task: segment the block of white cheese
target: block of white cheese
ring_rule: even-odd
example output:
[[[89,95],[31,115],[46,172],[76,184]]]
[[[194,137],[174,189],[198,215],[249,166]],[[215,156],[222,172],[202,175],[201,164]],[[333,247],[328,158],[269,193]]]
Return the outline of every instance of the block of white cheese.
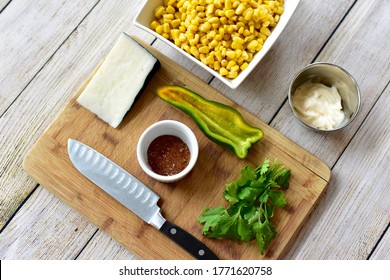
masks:
[[[115,128],[119,125],[126,114],[133,104],[138,94],[140,93],[148,79],[160,65],[159,61],[148,51],[136,41],[126,34],[122,33],[120,37],[111,50],[85,89],[76,101],[95,114],[104,121]]]

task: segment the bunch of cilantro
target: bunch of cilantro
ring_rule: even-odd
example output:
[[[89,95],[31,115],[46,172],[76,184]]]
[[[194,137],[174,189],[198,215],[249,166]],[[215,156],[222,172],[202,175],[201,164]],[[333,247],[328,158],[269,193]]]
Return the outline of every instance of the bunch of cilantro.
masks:
[[[229,203],[227,207],[219,206],[215,208],[205,208],[202,215],[198,218],[198,222],[204,224],[202,231],[205,236],[212,238],[229,238],[235,240],[239,239],[246,242],[256,238],[258,247],[262,255],[266,251],[270,243],[276,237],[276,228],[271,222],[274,212],[275,207],[282,208],[287,204],[283,190],[288,189],[291,174],[290,170],[288,170],[277,161],[272,163],[266,158],[260,166],[255,169],[249,165],[240,170],[241,177],[235,181],[226,185],[226,189],[223,195],[224,199]]]

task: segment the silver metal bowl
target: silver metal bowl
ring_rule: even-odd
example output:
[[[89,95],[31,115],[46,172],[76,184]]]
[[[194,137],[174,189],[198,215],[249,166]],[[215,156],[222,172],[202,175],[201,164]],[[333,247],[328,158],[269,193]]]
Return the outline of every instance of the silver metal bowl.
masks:
[[[300,71],[296,75],[292,80],[289,87],[288,98],[290,106],[295,116],[304,126],[317,131],[336,131],[348,125],[354,119],[358,112],[360,105],[360,90],[354,78],[344,69],[334,64],[322,62],[316,62],[307,66]],[[330,129],[322,129],[311,126],[302,119],[293,106],[292,99],[295,92],[298,87],[308,80],[311,80],[315,82],[321,83],[327,86],[336,85],[336,86],[341,98],[341,103],[345,116],[344,120],[334,128]]]

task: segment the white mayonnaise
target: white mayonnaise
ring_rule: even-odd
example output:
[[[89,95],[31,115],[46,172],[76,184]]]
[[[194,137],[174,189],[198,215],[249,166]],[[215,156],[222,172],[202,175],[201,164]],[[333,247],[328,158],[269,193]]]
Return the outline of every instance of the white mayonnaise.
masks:
[[[302,120],[310,126],[318,129],[327,130],[335,128],[344,120],[345,116],[341,103],[341,98],[336,86],[334,85],[329,87],[321,83],[312,82],[310,79],[297,88],[292,96],[292,104],[295,110]]]

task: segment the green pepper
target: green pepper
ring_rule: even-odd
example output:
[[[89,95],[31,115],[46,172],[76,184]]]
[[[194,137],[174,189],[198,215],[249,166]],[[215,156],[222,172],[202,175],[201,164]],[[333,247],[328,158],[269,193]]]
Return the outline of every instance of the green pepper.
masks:
[[[248,124],[237,110],[229,106],[213,101],[208,100],[196,93],[190,90],[180,86],[165,86],[157,88],[157,96],[191,116],[198,126],[209,139],[228,148],[238,157],[242,159],[246,157],[249,149],[253,144],[262,138],[263,134],[262,130]]]

